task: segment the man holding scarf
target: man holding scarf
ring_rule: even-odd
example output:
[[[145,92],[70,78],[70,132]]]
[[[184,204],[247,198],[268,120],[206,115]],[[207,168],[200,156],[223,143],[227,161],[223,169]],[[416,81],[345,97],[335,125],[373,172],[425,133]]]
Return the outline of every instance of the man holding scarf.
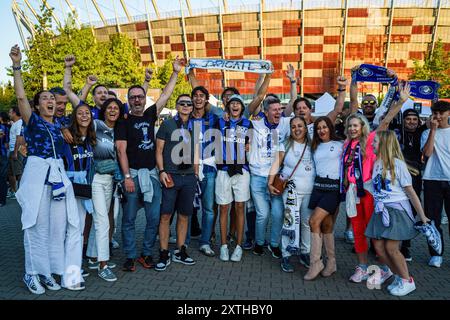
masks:
[[[120,165],[125,177],[124,184],[126,201],[123,205],[122,231],[124,252],[126,256],[126,260],[123,266],[123,271],[135,271],[135,259],[145,268],[153,268],[154,265],[151,254],[156,237],[159,220],[159,214],[161,198],[161,189],[156,169],[154,127],[158,117],[171,95],[176,84],[177,77],[182,67],[182,61],[177,57],[173,63],[173,72],[165,88],[156,103],[145,110],[146,91],[142,86],[134,85],[128,91],[128,99],[131,110],[131,114],[117,125],[115,129],[115,137]],[[141,256],[137,256],[135,229],[135,222],[139,205],[139,197],[143,198],[145,213],[147,221],[144,234],[143,250]]]

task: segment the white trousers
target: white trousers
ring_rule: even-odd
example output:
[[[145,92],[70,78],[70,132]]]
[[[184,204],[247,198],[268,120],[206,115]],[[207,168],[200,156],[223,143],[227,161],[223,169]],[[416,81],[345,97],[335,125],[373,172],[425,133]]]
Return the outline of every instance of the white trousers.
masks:
[[[110,209],[113,192],[113,176],[106,174],[99,174],[95,173],[92,184],[92,199],[94,207],[94,211],[92,215],[94,228],[91,228],[88,244],[87,252],[87,256],[92,257],[97,257],[97,261],[109,261],[110,256],[109,247],[109,231],[110,227],[108,214]]]
[[[40,274],[48,277],[52,274],[57,274],[62,276],[62,285],[65,287],[69,285],[74,285],[82,281],[80,269],[82,260],[82,236],[79,227],[75,228],[67,222],[67,215],[65,201],[56,201],[52,199],[51,190],[51,186],[44,186],[43,194],[41,198],[36,224],[32,227],[24,230],[25,268],[27,274],[34,275]]]

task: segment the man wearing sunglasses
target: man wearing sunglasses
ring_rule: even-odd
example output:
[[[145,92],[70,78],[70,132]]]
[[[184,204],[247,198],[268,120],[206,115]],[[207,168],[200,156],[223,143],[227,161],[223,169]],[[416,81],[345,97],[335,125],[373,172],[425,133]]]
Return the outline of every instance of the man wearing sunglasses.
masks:
[[[174,118],[164,121],[157,133],[156,148],[156,158],[160,181],[162,186],[162,200],[160,208],[160,223],[159,227],[160,245],[160,258],[155,267],[155,271],[164,271],[172,261],[186,265],[194,265],[195,261],[187,254],[185,242],[188,230],[189,218],[193,213],[193,204],[196,191],[198,170],[198,145],[193,136],[193,127],[190,115],[193,109],[193,104],[189,95],[183,94],[177,98],[176,104],[177,114]],[[170,220],[175,211],[178,213],[176,231],[177,247],[172,256],[168,249],[169,240]]]
[[[126,256],[126,260],[123,266],[123,271],[135,271],[135,259],[145,268],[153,268],[154,264],[151,255],[157,234],[160,215],[161,191],[158,174],[156,168],[156,159],[155,124],[160,113],[166,104],[172,93],[177,81],[178,75],[183,65],[183,61],[177,57],[173,63],[173,72],[165,88],[156,103],[145,110],[146,100],[146,89],[139,85],[134,85],[128,89],[128,101],[131,111],[128,117],[117,125],[115,129],[115,137],[119,160],[124,177],[125,196],[127,200],[123,205],[122,231],[124,252]],[[136,245],[135,222],[140,200],[143,200],[146,218],[146,225],[144,234],[142,254],[138,257]]]
[[[363,111],[363,114],[367,119],[370,125],[371,131],[375,129],[374,125],[374,121],[376,113],[376,109],[378,108],[378,102],[375,96],[371,94],[368,94],[363,97],[361,104],[361,107]]]

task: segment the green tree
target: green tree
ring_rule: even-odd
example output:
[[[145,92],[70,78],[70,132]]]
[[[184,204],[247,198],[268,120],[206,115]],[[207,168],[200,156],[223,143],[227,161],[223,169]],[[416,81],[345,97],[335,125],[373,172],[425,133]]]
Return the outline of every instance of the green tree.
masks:
[[[16,105],[17,100],[15,94],[14,89],[11,82],[10,81],[6,84],[4,84],[0,85],[0,111],[8,111],[12,106]]]
[[[177,97],[181,94],[190,94],[192,89],[189,83],[186,79],[184,69],[178,74],[177,82],[172,95],[167,103],[166,107],[171,109],[175,109],[175,102]],[[156,73],[156,77],[159,83],[158,87],[162,89],[165,87],[169,80],[173,70],[172,65],[174,58],[171,54],[166,60],[163,65],[164,66],[159,67]]]
[[[440,97],[443,98],[450,97],[450,52],[445,52],[441,38],[436,43],[433,53],[428,56],[424,61],[414,60],[414,71],[411,75],[409,79],[431,80],[437,81],[441,86],[438,92]]]
[[[110,87],[120,88],[124,88],[134,84],[141,84],[143,80],[144,70],[140,61],[140,54],[139,50],[128,36],[121,34],[113,34],[108,42],[102,44],[101,52],[104,52],[102,69],[99,74],[99,78],[100,82]]]

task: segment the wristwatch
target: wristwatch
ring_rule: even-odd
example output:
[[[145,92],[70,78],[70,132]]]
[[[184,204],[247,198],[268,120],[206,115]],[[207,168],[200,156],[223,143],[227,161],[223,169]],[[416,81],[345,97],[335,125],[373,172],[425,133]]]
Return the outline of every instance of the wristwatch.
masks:
[[[125,179],[130,179],[131,178],[131,174],[127,173],[129,174],[125,174]]]

